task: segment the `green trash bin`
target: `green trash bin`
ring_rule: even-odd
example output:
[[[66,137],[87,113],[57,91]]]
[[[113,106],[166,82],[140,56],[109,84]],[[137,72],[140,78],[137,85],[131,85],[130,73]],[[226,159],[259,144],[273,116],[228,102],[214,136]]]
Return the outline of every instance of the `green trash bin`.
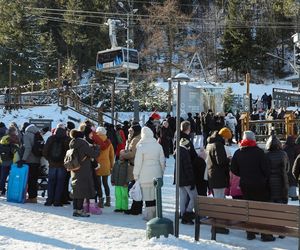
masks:
[[[157,178],[153,181],[155,188],[156,186],[156,218],[151,219],[147,224],[146,235],[147,239],[153,238],[154,237],[158,238],[162,235],[166,237],[170,234],[174,234],[173,222],[169,219],[165,218],[162,217],[162,206],[161,187],[163,186],[163,182],[162,178]]]

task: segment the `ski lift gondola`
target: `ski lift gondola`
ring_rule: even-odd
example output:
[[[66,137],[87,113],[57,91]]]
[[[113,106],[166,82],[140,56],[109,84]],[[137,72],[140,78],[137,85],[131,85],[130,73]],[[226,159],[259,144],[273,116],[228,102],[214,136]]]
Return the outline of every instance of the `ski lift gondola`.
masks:
[[[114,48],[108,49],[103,51],[99,51],[97,54],[96,63],[96,69],[99,71],[104,72],[108,72],[112,73],[117,72],[123,72],[127,70],[127,66],[130,69],[138,69],[139,67],[139,55],[137,50],[133,49],[128,49],[124,47],[116,47]],[[129,60],[127,63],[127,55],[129,55]]]

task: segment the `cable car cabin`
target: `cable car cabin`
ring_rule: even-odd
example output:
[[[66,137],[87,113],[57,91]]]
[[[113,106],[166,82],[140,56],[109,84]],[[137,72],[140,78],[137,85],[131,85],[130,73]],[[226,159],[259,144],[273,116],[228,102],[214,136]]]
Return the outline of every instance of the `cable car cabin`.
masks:
[[[118,48],[108,49],[103,51],[99,51],[97,54],[96,63],[96,69],[103,72],[112,72],[110,73],[119,72],[123,72],[127,70],[127,65],[129,69],[138,69],[139,67],[139,58],[138,51],[134,49],[128,49],[129,58],[129,62],[127,62],[127,48],[119,47]]]

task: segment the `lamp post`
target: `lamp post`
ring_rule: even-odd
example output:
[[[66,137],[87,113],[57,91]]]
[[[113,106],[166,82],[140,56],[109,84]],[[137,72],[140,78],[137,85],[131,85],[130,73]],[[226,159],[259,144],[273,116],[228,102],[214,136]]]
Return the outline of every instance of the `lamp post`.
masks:
[[[175,173],[175,182],[176,186],[175,203],[175,228],[174,233],[175,237],[179,237],[179,177],[180,157],[180,150],[179,146],[180,136],[180,118],[181,90],[181,81],[190,81],[190,79],[187,75],[183,73],[179,73],[174,77],[169,80],[172,80],[177,81],[177,91],[176,112],[176,152]]]

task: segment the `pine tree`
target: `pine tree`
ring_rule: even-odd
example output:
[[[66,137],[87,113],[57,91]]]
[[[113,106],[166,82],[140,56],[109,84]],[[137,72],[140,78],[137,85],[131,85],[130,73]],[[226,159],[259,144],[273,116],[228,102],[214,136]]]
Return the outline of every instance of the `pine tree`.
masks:
[[[231,87],[228,87],[224,92],[224,108],[225,112],[229,112],[231,110],[233,103],[233,99],[234,95],[233,91]]]
[[[38,52],[39,48],[38,39],[40,32],[35,17],[27,13],[25,6],[30,6],[32,1],[28,0],[21,2],[17,0],[8,1],[2,0],[0,2],[0,45],[1,49],[0,60],[5,66],[3,84],[8,85],[8,64],[9,60],[12,60],[12,81],[16,84],[21,84],[41,77],[43,74],[40,63],[40,56]]]
[[[230,67],[235,73],[238,79],[238,73],[250,72],[253,65],[254,60],[253,47],[253,42],[252,31],[250,27],[247,27],[247,21],[249,21],[251,17],[251,11],[249,7],[249,1],[244,1],[233,0],[228,2],[228,11],[227,22],[224,33],[221,40],[222,50],[221,48],[219,54],[220,64],[221,68],[226,68]]]

